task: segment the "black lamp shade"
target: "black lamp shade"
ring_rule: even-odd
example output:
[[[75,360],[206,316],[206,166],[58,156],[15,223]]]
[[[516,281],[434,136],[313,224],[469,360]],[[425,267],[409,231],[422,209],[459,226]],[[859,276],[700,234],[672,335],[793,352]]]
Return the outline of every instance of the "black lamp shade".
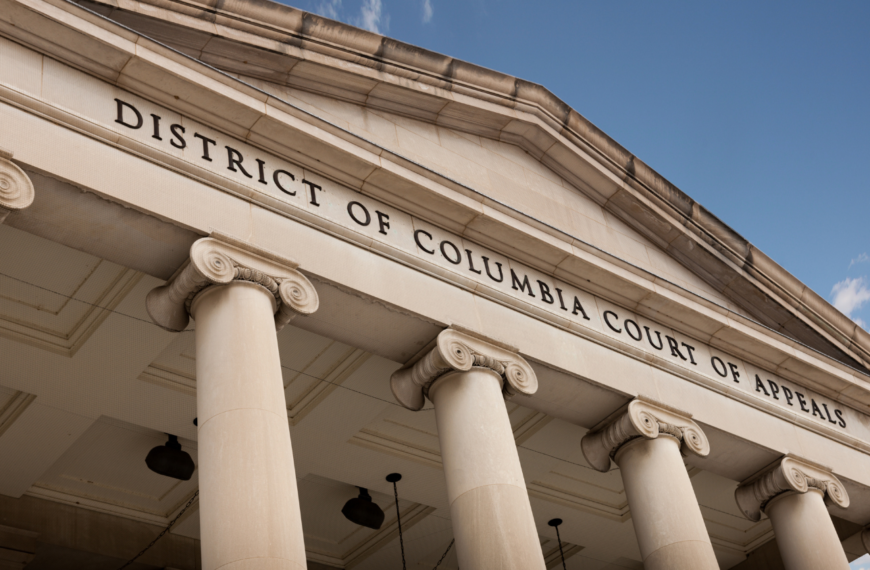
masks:
[[[148,454],[145,461],[147,466],[153,471],[161,475],[177,479],[186,481],[190,479],[195,470],[195,465],[190,455],[182,450],[176,436],[170,434],[167,443],[163,446],[154,447]]]
[[[356,524],[377,530],[381,527],[385,517],[383,510],[376,504],[372,500],[366,489],[360,487],[360,497],[349,499],[342,509],[342,513],[347,519]]]

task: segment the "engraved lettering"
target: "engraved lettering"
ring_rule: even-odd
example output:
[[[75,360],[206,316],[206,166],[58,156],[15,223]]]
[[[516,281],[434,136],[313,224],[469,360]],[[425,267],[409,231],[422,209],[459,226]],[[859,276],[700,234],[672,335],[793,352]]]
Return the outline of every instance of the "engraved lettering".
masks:
[[[510,270],[512,281],[512,289],[524,292],[528,289],[527,294],[532,297],[534,297],[534,295],[527,275],[524,275],[522,282],[519,279],[512,268]]]
[[[622,329],[615,326],[610,322],[609,315],[613,315],[614,319],[618,319],[618,316],[612,311],[606,310],[603,314],[604,321],[610,329],[617,333],[621,333]]]

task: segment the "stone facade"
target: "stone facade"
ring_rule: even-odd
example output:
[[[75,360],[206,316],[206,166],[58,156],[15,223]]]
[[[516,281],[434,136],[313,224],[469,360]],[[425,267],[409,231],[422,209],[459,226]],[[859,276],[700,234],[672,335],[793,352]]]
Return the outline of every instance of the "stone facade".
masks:
[[[870,513],[870,336],[545,89],[264,0],[233,4],[168,0],[0,0],[0,315],[0,564],[6,567],[119,566],[166,531],[139,561],[166,568],[390,568],[399,564],[464,568],[551,568],[567,560],[570,568],[842,568],[864,552]],[[154,448],[173,449],[176,441],[196,465],[192,478],[170,478],[144,462]],[[340,513],[364,489],[385,515],[379,528],[358,526]]]

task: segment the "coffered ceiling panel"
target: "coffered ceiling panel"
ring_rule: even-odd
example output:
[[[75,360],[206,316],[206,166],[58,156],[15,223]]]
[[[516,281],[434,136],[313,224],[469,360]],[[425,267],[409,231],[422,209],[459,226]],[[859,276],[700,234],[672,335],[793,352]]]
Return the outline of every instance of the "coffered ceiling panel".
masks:
[[[55,463],[33,486],[30,493],[153,522],[163,522],[188,501],[198,486],[196,474],[190,481],[181,481],[154,473],[145,465],[145,457],[152,448],[166,443],[167,435],[103,416],[93,424]],[[197,458],[196,445],[191,441],[179,439],[183,450],[190,454],[196,464]]]
[[[398,538],[398,529],[394,497],[371,491],[373,502],[382,508],[385,514],[385,519],[380,529],[376,530],[360,526],[347,520],[340,511],[345,503],[359,494],[359,488],[310,473],[298,482],[307,556],[311,560],[339,568],[352,568],[360,564],[387,544]],[[433,512],[434,508],[400,499],[399,504],[403,532],[407,532],[415,525]]]
[[[139,280],[140,273],[5,225],[0,225],[0,241],[4,243],[0,276],[0,334],[62,354],[72,356]]]
[[[562,555],[566,561],[585,548],[582,546],[562,541],[561,547],[556,539],[540,537],[542,550],[544,557],[547,569],[562,567]]]
[[[707,471],[698,471],[691,468],[690,473],[696,471],[691,479],[712,543],[717,547],[745,554],[773,538],[773,531],[769,519],[765,518],[758,522],[752,522],[741,514],[734,499],[734,493],[737,483]]]
[[[0,386],[0,438],[15,421],[27,408],[35,399],[35,396],[27,393]]]
[[[370,353],[289,325],[279,335],[278,340],[281,359],[288,413],[291,425],[295,425],[354,373],[371,357]],[[173,342],[140,374],[140,380],[190,395],[196,395],[196,351],[194,330],[189,330],[177,335]]]
[[[142,373],[139,378],[140,380],[170,389],[188,395],[195,395],[196,391],[195,356],[195,335],[193,331],[184,331],[178,335]]]
[[[279,347],[281,354],[286,399],[291,425],[296,425],[313,409],[341,385],[370,358],[371,354],[336,341],[293,327],[287,327],[279,337]]]
[[[630,515],[621,477],[617,468],[602,474],[590,466],[581,452],[580,441],[587,430],[560,420],[553,420],[520,447],[521,457],[528,459],[523,464],[530,496],[620,522],[629,521]],[[575,442],[575,445],[564,445],[564,441]]]
[[[352,437],[350,443],[373,450],[388,453],[432,467],[441,468],[442,464],[435,415],[431,402],[427,400],[425,410],[414,412],[395,405],[388,407],[374,420]],[[506,403],[513,432],[518,445],[524,442],[550,422],[552,418],[509,401]]]

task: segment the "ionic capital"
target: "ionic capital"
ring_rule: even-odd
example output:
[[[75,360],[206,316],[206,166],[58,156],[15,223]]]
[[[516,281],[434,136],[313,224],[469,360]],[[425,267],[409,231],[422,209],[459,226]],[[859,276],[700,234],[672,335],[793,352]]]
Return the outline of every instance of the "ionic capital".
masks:
[[[690,414],[665,405],[643,396],[639,396],[623,409],[610,417],[599,427],[585,435],[581,441],[581,448],[584,456],[593,468],[602,472],[609,471],[612,459],[616,453],[625,443],[638,438],[654,439],[663,434],[674,437],[680,442],[681,450],[684,454],[689,452],[702,457],[708,456],[710,449],[709,442],[700,427],[693,421]]]
[[[789,454],[751,477],[739,485],[735,492],[735,498],[739,508],[749,520],[758,521],[770,500],[779,495],[788,492],[806,493],[810,488],[822,491],[826,501],[847,509],[849,505],[849,498],[845,488],[829,468],[796,456]]]
[[[35,196],[34,186],[25,172],[11,161],[12,153],[0,147],[0,224],[13,211],[26,208],[32,204]]]
[[[514,349],[483,339],[473,333],[455,328],[447,328],[439,334],[434,348],[413,364],[397,371],[391,376],[391,389],[396,399],[405,407],[415,411],[421,409],[428,394],[428,389],[437,378],[451,371],[467,371],[474,367],[484,367],[494,371],[504,379],[503,390],[507,398],[518,393],[530,395],[537,391],[538,384],[535,372],[528,363]]]
[[[253,282],[266,288],[275,298],[277,310],[275,315],[276,329],[280,330],[299,314],[311,314],[317,310],[319,302],[317,292],[308,279],[297,270],[298,263],[258,249],[223,234],[214,233],[209,237],[200,239],[191,246],[189,263],[166,285],[154,289],[147,295],[146,306],[148,313],[156,324],[169,331],[178,332],[186,328],[190,319],[190,306],[193,299],[199,292],[210,286],[225,285],[235,281]]]

